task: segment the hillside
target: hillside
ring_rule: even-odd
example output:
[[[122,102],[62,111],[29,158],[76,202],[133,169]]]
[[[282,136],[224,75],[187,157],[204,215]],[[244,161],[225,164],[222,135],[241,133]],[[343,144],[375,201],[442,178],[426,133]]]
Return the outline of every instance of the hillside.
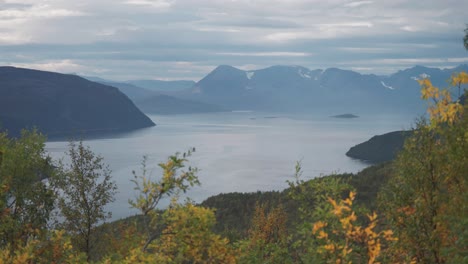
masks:
[[[350,149],[346,154],[349,157],[366,161],[373,163],[379,163],[392,160],[396,157],[397,153],[403,148],[404,140],[409,137],[414,133],[411,131],[394,131],[386,134],[374,136],[369,140],[352,147]]]
[[[22,128],[37,127],[41,132],[46,133],[49,137],[78,135],[84,132],[110,132],[123,131],[153,126],[156,125],[136,107],[130,99],[116,88],[86,80],[78,76],[11,67],[0,67],[0,121],[3,130],[8,130],[10,135],[17,136]]]
[[[269,208],[273,208],[279,205],[283,206],[287,214],[288,223],[288,227],[293,229],[299,219],[297,214],[298,206],[288,195],[292,188],[288,188],[280,192],[276,191],[244,193],[228,193],[215,195],[208,198],[201,203],[201,206],[207,207],[215,209],[217,221],[215,228],[216,232],[226,235],[234,240],[245,237],[250,226],[255,209],[257,203],[266,205]],[[371,166],[355,174],[341,174],[312,179],[303,184],[307,185],[311,182],[315,182],[325,180],[330,177],[341,179],[346,181],[357,190],[358,195],[356,198],[357,202],[373,210],[377,209],[377,195],[381,188],[388,180],[391,176],[392,164],[388,163]]]

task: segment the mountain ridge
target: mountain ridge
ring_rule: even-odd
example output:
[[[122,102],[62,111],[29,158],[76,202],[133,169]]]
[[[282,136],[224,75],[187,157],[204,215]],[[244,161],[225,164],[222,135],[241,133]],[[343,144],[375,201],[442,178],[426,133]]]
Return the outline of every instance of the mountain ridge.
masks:
[[[75,75],[4,66],[0,70],[0,120],[3,129],[8,131],[10,136],[18,136],[21,129],[36,127],[41,131],[51,137],[58,136],[69,136],[73,134],[91,132],[113,132],[124,131],[154,126],[153,122],[136,107],[130,99],[116,88],[90,81]]]
[[[430,77],[434,85],[443,86],[454,72],[462,70],[468,70],[468,65],[464,64],[450,69],[442,69],[417,66],[399,71],[387,76],[381,76],[373,74],[363,74],[353,71],[334,68],[311,70],[305,67],[277,65],[257,70],[243,70],[227,65],[220,65],[200,80],[191,88],[171,94],[176,97],[225,106],[235,110],[298,111],[315,111],[324,109],[336,111],[353,112],[360,114],[377,109],[387,112],[398,111],[412,113],[418,115],[424,113],[425,103],[420,97],[420,88],[416,80],[423,77]]]

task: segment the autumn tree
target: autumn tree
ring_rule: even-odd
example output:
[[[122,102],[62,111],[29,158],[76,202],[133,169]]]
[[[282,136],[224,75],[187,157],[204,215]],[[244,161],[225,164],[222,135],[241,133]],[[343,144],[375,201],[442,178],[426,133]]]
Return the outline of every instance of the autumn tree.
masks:
[[[6,248],[0,249],[0,263],[13,263],[17,264],[28,263],[46,264],[53,263],[68,263],[72,264],[77,263],[82,263],[86,261],[86,257],[83,253],[79,253],[74,250],[70,239],[63,230],[55,230],[48,233],[44,239],[31,238],[24,244],[18,246],[13,253]]]
[[[184,169],[188,160],[187,158],[192,155],[194,148],[182,154],[178,153],[169,157],[167,161],[158,165],[162,170],[162,177],[157,180],[153,180],[147,169],[147,159],[145,156],[142,163],[142,171],[140,176],[133,172],[134,178],[132,181],[135,185],[135,189],[138,193],[136,200],[129,200],[130,205],[134,208],[138,209],[143,217],[145,228],[147,235],[146,241],[141,251],[145,251],[151,243],[160,236],[160,232],[159,227],[161,223],[161,215],[157,208],[160,201],[165,198],[177,198],[181,192],[185,192],[192,187],[200,184],[196,174],[198,170],[190,166],[185,171]]]
[[[240,257],[237,263],[292,263],[293,259],[289,251],[289,239],[286,222],[287,220],[287,216],[284,210],[281,206],[277,206],[268,211],[265,205],[257,203],[255,207],[255,211],[252,220],[251,226],[248,232],[248,238],[240,242],[239,251],[240,249]]]
[[[389,230],[377,231],[378,218],[375,212],[367,215],[367,225],[361,225],[358,220],[358,216],[355,211],[354,205],[355,193],[350,191],[348,198],[337,201],[331,198],[327,199],[332,206],[331,214],[339,221],[339,225],[334,225],[322,220],[315,222],[313,226],[312,233],[318,243],[317,252],[322,258],[320,262],[327,263],[367,263],[371,264],[376,263],[381,263],[383,256],[383,251],[387,249],[387,244],[397,239],[393,237],[393,231]]]
[[[175,204],[165,211],[163,217],[165,225],[160,237],[154,243],[149,246],[149,251],[154,252],[156,263],[232,263],[236,263],[236,257],[233,250],[229,245],[229,241],[225,238],[213,233],[212,229],[216,221],[214,213],[211,209],[196,206],[191,203],[181,205]]]
[[[311,235],[311,231],[315,222],[320,220],[328,223],[332,226],[336,226],[339,224],[336,218],[329,212],[333,209],[328,199],[340,200],[345,193],[355,189],[343,180],[332,176],[332,175],[315,179],[311,181],[304,181],[302,178],[302,171],[300,162],[297,162],[295,170],[295,181],[288,181],[289,186],[288,195],[298,206],[298,213],[295,226],[296,232],[293,236],[293,242],[291,246],[294,250],[293,256],[296,261],[304,263],[320,263],[321,257],[318,253],[318,246],[317,239]]]
[[[418,122],[414,135],[406,141],[403,149],[395,162],[395,174],[384,189],[380,198],[381,207],[398,240],[393,251],[393,260],[398,262],[435,263],[457,263],[467,256],[466,242],[467,238],[466,226],[468,207],[467,209],[468,145],[468,124],[466,110],[456,96],[454,100],[450,89],[440,89],[433,86],[429,79],[424,79],[419,81],[422,87],[422,97],[429,101],[429,120],[422,119]],[[461,90],[468,82],[468,76],[465,72],[452,76],[450,83],[457,90]]]
[[[79,143],[70,142],[69,146],[68,155],[70,159],[70,163],[65,165],[60,163],[61,171],[52,181],[54,186],[60,189],[60,196],[58,200],[58,207],[63,218],[63,222],[59,226],[71,233],[74,241],[78,249],[87,255],[87,260],[90,260],[95,238],[94,233],[96,226],[111,217],[111,213],[106,210],[105,206],[114,200],[114,196],[117,188],[115,183],[112,180],[109,168],[104,163],[102,157],[96,155],[80,141]]]
[[[38,238],[44,235],[54,206],[55,194],[52,188],[49,187],[43,179],[53,174],[54,171],[50,163],[50,159],[46,154],[44,148],[45,137],[35,130],[23,130],[19,138],[9,138],[6,133],[0,133],[0,150],[1,154],[0,175],[0,247],[9,246],[11,252],[26,244],[28,240]]]

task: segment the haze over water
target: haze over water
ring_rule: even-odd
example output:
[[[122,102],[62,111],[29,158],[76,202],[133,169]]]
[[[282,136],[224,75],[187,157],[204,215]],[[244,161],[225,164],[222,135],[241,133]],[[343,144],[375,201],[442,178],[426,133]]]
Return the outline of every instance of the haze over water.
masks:
[[[245,192],[281,190],[287,187],[286,180],[293,180],[295,161],[302,161],[303,180],[332,173],[357,172],[369,165],[344,155],[350,147],[367,140],[372,136],[396,130],[409,129],[415,117],[403,116],[370,116],[363,115],[359,118],[351,119],[330,118],[326,115],[298,115],[245,112],[194,114],[190,115],[150,116],[157,126],[132,132],[101,138],[88,139],[84,142],[96,153],[102,156],[111,169],[113,178],[117,182],[118,190],[115,203],[108,205],[113,214],[112,220],[136,214],[136,210],[129,209],[128,199],[135,198],[134,185],[130,182],[133,170],[140,172],[143,156],[148,155],[148,167],[153,178],[160,177],[161,171],[157,164],[165,161],[168,156],[177,152],[184,152],[190,147],[195,147],[196,151],[190,159],[190,165],[198,167],[201,186],[193,188],[186,195],[198,203],[212,195],[229,192]],[[47,142],[46,149],[54,159],[62,158],[69,145],[66,141]]]

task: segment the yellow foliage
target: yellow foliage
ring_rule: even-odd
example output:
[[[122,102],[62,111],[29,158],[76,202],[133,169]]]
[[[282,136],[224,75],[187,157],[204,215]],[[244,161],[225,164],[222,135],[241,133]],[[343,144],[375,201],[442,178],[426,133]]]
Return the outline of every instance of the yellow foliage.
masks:
[[[69,238],[65,237],[65,231],[61,230],[52,231],[50,239],[43,241],[36,239],[29,240],[25,245],[21,245],[13,252],[11,252],[9,246],[0,249],[0,263],[11,263],[15,264],[32,263],[76,263],[82,263],[86,261],[86,256],[80,253],[75,252],[72,246]]]
[[[189,203],[184,206],[176,206],[169,209],[166,213],[167,227],[163,230],[161,238],[156,241],[156,243],[150,245],[149,251],[154,253],[155,263],[235,263],[236,259],[235,255],[228,245],[229,241],[213,233],[211,229],[215,222],[214,214],[212,210],[194,205]],[[136,255],[138,258],[141,254]]]
[[[421,98],[430,102],[428,109],[431,121],[433,127],[440,123],[447,123],[451,124],[459,119],[463,111],[463,107],[458,100],[453,100],[449,90],[447,89],[440,89],[434,86],[431,81],[427,78],[418,81],[421,87]],[[450,84],[454,87],[458,88],[460,94],[461,84],[468,84],[468,73],[462,72],[453,75],[450,80]]]
[[[370,223],[366,227],[356,226],[357,216],[352,207],[355,196],[355,192],[350,192],[349,197],[338,202],[333,199],[329,198],[329,202],[333,207],[332,214],[336,216],[339,221],[340,225],[334,229],[329,228],[332,227],[323,221],[319,221],[314,224],[312,232],[318,240],[323,242],[322,246],[318,248],[318,252],[322,254],[328,263],[353,263],[354,260],[358,260],[367,259],[368,264],[376,263],[382,252],[382,245],[383,241],[387,242],[395,240],[392,230],[386,230],[379,232],[374,231],[377,225],[377,215],[375,212],[367,216]],[[368,252],[364,255],[360,252]]]

